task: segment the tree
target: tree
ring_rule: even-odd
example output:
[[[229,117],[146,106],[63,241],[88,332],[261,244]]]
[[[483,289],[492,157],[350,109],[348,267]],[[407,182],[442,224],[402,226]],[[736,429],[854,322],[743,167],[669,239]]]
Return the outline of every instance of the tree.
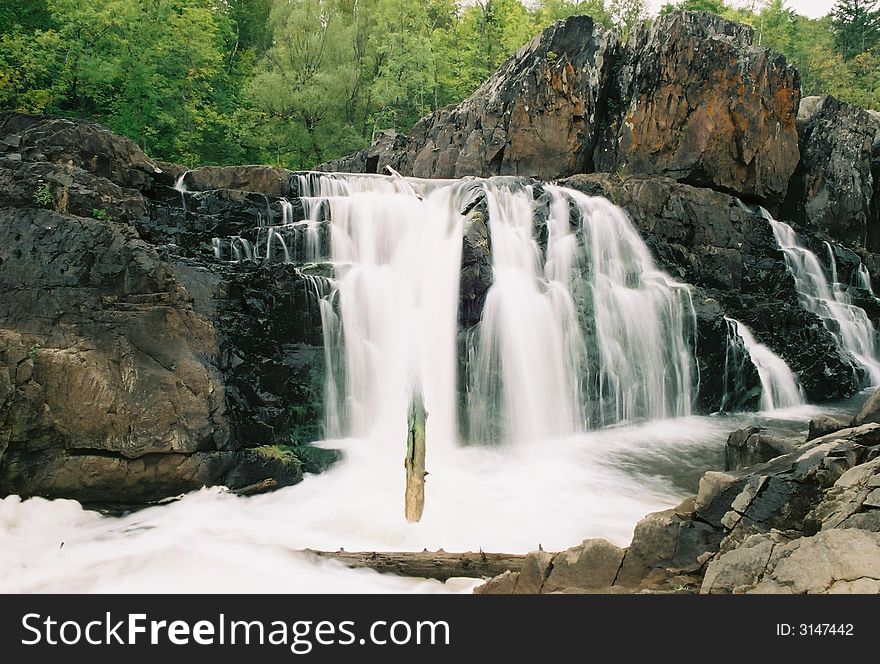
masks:
[[[880,42],[880,10],[878,10],[878,0],[837,0],[832,11],[833,22],[838,50],[848,60],[871,49]]]
[[[634,28],[644,23],[647,17],[647,7],[646,0],[610,0],[609,5],[609,9],[613,22],[620,30],[625,39]]]

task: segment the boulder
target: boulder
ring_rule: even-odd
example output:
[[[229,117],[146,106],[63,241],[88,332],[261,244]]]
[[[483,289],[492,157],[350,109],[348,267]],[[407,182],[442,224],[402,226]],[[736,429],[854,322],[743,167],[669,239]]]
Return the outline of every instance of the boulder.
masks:
[[[679,577],[698,573],[703,564],[705,554],[716,551],[722,534],[711,526],[677,513],[674,509],[646,515],[636,526],[633,537],[617,576],[616,585],[634,588],[671,589]]]
[[[737,549],[724,554],[709,564],[700,593],[727,593],[731,592],[804,594],[827,593],[880,593],[880,534],[856,529],[843,529],[822,532],[812,537],[802,537],[788,542],[778,534],[762,534],[751,537]]]
[[[734,431],[729,435],[725,448],[725,471],[737,470],[765,462],[796,449],[797,445],[794,439],[770,435],[764,427],[750,426]]]
[[[807,441],[830,434],[843,429],[848,428],[848,424],[836,418],[825,415],[819,415],[812,418],[809,423]]]
[[[870,423],[880,423],[880,389],[874,391],[862,407],[858,414],[852,419],[852,426],[859,426]]]
[[[552,569],[554,555],[550,553],[541,551],[529,553],[523,563],[523,565],[516,580],[515,587],[513,591],[516,594],[540,594],[546,580]]]
[[[872,174],[872,148],[880,130],[880,123],[864,110],[828,96],[817,101],[812,114],[801,113],[805,119],[799,122],[801,157],[790,184],[783,208],[783,217],[812,230],[826,233],[839,242],[865,245],[869,234],[880,223],[872,206],[875,184]]]
[[[796,122],[800,93],[798,72],[780,56],[753,44],[753,31],[748,27],[705,12],[675,12],[654,20],[651,26],[637,29],[621,51],[606,107],[616,110],[604,122],[605,129],[595,149],[595,170],[667,176],[690,184],[717,189],[767,201],[780,201],[785,195],[790,177],[798,162],[798,138]]]
[[[187,191],[203,191],[217,189],[227,189],[281,196],[293,195],[289,179],[289,172],[281,168],[258,165],[251,166],[227,166],[221,167],[209,166],[187,171],[183,176],[182,184]]]
[[[552,569],[542,588],[543,594],[572,588],[585,589],[595,589],[612,587],[624,557],[624,551],[603,539],[589,539],[583,541],[580,545],[559,553],[553,559]]]

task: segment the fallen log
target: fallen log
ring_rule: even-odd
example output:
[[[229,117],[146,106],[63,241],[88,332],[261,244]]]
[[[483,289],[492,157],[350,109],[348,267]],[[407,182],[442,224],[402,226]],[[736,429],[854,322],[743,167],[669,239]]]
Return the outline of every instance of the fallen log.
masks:
[[[370,568],[382,573],[390,573],[407,577],[431,578],[442,581],[455,577],[486,578],[494,577],[507,571],[520,571],[526,556],[515,554],[476,552],[450,553],[444,551],[402,552],[372,552],[320,551],[305,549],[306,553],[319,559],[334,560],[350,568]]]

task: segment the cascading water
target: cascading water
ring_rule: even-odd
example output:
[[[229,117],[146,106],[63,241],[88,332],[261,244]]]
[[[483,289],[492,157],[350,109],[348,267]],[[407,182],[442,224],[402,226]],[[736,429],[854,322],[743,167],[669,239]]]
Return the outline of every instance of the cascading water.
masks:
[[[761,389],[760,408],[764,411],[796,406],[804,404],[803,394],[795,376],[784,360],[767,347],[757,342],[748,328],[737,320],[725,317],[728,330],[724,372],[724,393],[721,410],[726,410],[742,391],[745,383],[744,376],[748,363],[755,367],[758,375]]]
[[[875,296],[870,275],[865,265],[861,261],[854,276],[854,285],[868,292],[871,296]]]
[[[689,415],[695,389],[695,316],[688,289],[657,269],[647,248],[623,212],[605,200],[551,185],[541,187],[516,179],[432,181],[374,176],[300,175],[299,185],[306,212],[315,219],[329,216],[333,307],[335,318],[324,315],[326,345],[342,349],[327,356],[340,434],[389,440],[395,450],[404,436],[409,400],[414,389],[424,393],[431,453],[458,440],[460,425],[469,440],[538,441],[575,432],[591,424],[602,425],[626,420]],[[480,322],[465,341],[465,395],[458,395],[459,343],[457,316],[465,204],[477,186],[483,193],[490,235],[493,277]],[[546,214],[546,234],[540,227],[537,211]],[[457,422],[461,404],[465,422]]]
[[[866,371],[871,384],[880,384],[880,363],[877,352],[874,328],[864,309],[852,304],[847,293],[836,281],[829,282],[816,255],[808,249],[800,245],[796,233],[789,225],[775,219],[761,207],[761,213],[771,224],[775,238],[785,257],[786,267],[794,279],[801,306],[822,318],[826,328],[835,338],[840,348],[851,355]]]

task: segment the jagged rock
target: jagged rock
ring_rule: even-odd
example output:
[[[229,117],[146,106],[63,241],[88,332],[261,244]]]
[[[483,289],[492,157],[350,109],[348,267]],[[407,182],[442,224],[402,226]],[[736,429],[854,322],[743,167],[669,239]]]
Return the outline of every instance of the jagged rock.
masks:
[[[552,568],[542,588],[542,593],[556,592],[571,588],[588,589],[608,588],[612,586],[624,557],[624,551],[603,539],[587,539],[579,545],[559,553],[553,559]]]
[[[343,158],[327,162],[318,167],[318,170],[332,172],[385,173],[385,166],[393,166],[398,163],[398,154],[407,149],[408,137],[399,134],[394,130],[385,130],[377,133],[370,147],[366,149]]]
[[[752,28],[704,12],[676,12],[656,19],[650,27],[637,29],[623,49],[609,96],[608,107],[620,110],[605,120],[606,129],[594,153],[596,171],[624,170],[629,174],[667,175],[690,184],[735,192],[751,198],[781,201],[798,161],[798,135],[795,121],[800,97],[798,73],[784,58],[753,44]]]
[[[188,210],[171,186],[178,169],[150,162],[133,143],[92,124],[5,113],[1,116],[0,165],[0,322],[0,493],[70,497],[92,503],[137,504],[215,483],[238,487],[270,480],[279,487],[301,480],[303,466],[297,455],[267,455],[249,448],[307,442],[320,436],[323,351],[313,289],[293,266],[214,262],[211,235],[254,228],[266,204],[281,210],[277,197],[225,189],[188,195]],[[268,188],[275,169],[210,171],[216,183]],[[2,147],[14,146],[24,158],[10,160]],[[308,466],[315,471],[333,461],[328,456]],[[37,200],[41,187],[51,195]]]
[[[783,209],[784,217],[813,230],[823,231],[839,242],[865,244],[868,236],[876,234],[875,228],[880,222],[871,206],[875,186],[871,171],[872,147],[880,129],[880,123],[863,110],[829,96],[819,99],[811,115],[799,123],[801,142],[801,158],[790,185]]]
[[[797,446],[793,439],[779,437],[768,434],[766,428],[755,426],[750,426],[745,428],[736,430],[729,435],[725,448],[725,471],[737,470],[768,461],[783,454],[793,451]]]
[[[157,164],[145,156],[141,149],[132,141],[117,135],[103,126],[83,121],[7,112],[0,114],[0,138],[8,151],[11,147],[24,161],[45,162],[66,168],[69,162],[74,166],[126,188],[140,190],[148,186],[152,179],[160,175],[161,171]]]
[[[820,502],[808,515],[806,521],[811,524],[817,524],[822,531],[838,527],[858,527],[854,525],[866,519],[864,514],[870,514],[874,508],[878,507],[875,492],[880,485],[880,459],[875,459],[869,462],[852,467],[841,475]]]
[[[701,589],[702,593],[744,592],[753,593],[880,593],[880,534],[856,529],[828,530],[811,537],[802,537],[789,542],[777,534],[760,534],[747,539],[739,548],[724,554],[710,563]]]
[[[588,16],[576,16],[548,28],[538,37],[522,48],[469,98],[456,107],[441,109],[419,122],[408,135],[406,150],[393,165],[403,173],[421,177],[458,177],[469,175],[517,174],[549,179],[583,171],[587,168],[601,115],[601,95],[611,69],[606,65],[607,50],[615,48],[614,37],[607,35]]]
[[[824,415],[820,415],[810,419],[808,432],[807,441],[830,434],[848,427],[847,423],[830,416]]]
[[[507,61],[471,97],[455,107],[441,109],[421,120],[406,137],[383,138],[367,151],[317,167],[364,172],[388,163],[403,174],[421,177],[460,177],[466,175],[526,175],[549,179],[597,170],[668,176],[694,184],[737,192],[754,199],[781,200],[798,160],[796,116],[799,99],[798,75],[781,57],[752,44],[752,29],[707,12],[679,12],[658,18],[650,29],[640,30],[624,45],[615,32],[606,33],[587,16],[575,16],[551,26]]]
[[[508,571],[500,575],[487,580],[487,581],[473,590],[474,594],[514,594],[520,573]]]

